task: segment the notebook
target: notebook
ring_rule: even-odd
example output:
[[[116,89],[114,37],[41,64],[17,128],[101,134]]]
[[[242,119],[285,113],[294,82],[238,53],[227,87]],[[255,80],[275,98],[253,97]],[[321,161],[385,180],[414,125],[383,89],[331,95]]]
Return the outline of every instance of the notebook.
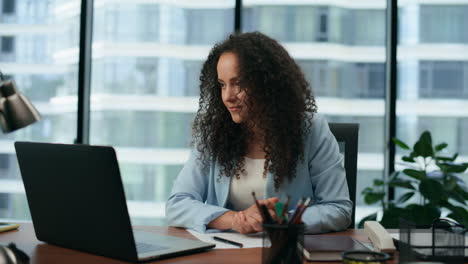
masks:
[[[24,142],[16,142],[15,147],[33,223],[37,238],[42,241],[64,247],[122,260],[133,262],[164,258],[195,252],[214,247],[215,244],[146,232],[138,231],[133,231],[127,207],[125,195],[115,151],[112,147],[83,145],[76,145]]]
[[[370,250],[358,241],[349,236],[341,235],[304,235],[304,246],[303,250],[305,258],[309,261],[342,261],[342,252],[352,250],[368,251]]]

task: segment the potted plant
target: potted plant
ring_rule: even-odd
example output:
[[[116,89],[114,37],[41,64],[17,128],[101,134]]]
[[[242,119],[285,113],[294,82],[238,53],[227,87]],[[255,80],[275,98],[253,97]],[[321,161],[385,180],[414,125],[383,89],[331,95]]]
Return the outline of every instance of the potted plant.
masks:
[[[375,179],[371,187],[365,188],[362,192],[366,204],[373,204],[380,203],[382,215],[380,222],[385,228],[399,228],[399,218],[402,217],[413,222],[417,225],[430,225],[436,219],[441,217],[442,211],[447,211],[447,216],[468,227],[468,214],[467,205],[468,195],[466,183],[457,175],[465,172],[468,167],[468,163],[455,163],[458,153],[451,156],[443,155],[443,151],[447,146],[446,142],[433,146],[431,134],[427,130],[421,134],[419,139],[412,148],[399,139],[394,138],[393,142],[399,147],[410,152],[401,158],[404,169],[391,174],[388,180]],[[367,216],[360,221],[359,225],[361,228],[365,220],[377,220],[377,212]],[[389,187],[395,190],[395,199],[390,201],[386,198]],[[418,202],[407,203],[412,198]]]

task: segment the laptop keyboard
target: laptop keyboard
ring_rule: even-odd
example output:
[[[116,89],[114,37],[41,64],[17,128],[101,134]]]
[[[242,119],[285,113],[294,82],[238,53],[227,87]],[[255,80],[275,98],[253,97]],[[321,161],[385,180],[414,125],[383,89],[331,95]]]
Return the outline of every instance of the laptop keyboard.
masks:
[[[144,253],[152,251],[156,251],[166,249],[168,249],[168,247],[161,246],[157,245],[140,242],[137,242],[136,244],[137,252],[140,253]]]

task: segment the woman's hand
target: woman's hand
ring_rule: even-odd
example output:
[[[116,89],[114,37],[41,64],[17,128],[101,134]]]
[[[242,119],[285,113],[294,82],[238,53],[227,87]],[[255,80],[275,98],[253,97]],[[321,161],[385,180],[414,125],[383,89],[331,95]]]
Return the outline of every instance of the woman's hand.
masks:
[[[233,216],[232,223],[232,229],[233,229],[242,234],[246,234],[253,233],[257,232],[257,231],[252,224],[248,221],[244,211],[235,212]]]
[[[263,219],[261,214],[256,204],[254,204],[243,211],[237,212],[233,214],[232,223],[232,228],[240,233],[245,234],[264,231],[261,225],[263,223]],[[275,203],[279,200],[276,196],[265,200],[258,200],[259,205],[265,205],[273,219],[277,219],[275,208]]]

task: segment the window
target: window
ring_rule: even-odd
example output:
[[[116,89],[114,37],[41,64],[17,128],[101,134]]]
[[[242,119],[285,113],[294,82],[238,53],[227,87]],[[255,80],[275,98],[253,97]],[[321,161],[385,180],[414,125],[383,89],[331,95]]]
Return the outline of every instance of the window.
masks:
[[[319,28],[317,37],[317,41],[323,42],[324,41],[328,41],[328,8],[324,7],[321,7],[319,10]]]
[[[349,38],[350,43],[357,45],[374,46],[383,46],[385,43],[385,36],[382,32],[382,29],[385,28],[385,9],[364,9],[362,10],[353,10],[350,14],[352,23],[347,24],[350,40]]]
[[[4,53],[13,53],[14,51],[14,37],[10,36],[2,36],[1,39],[1,52]]]
[[[3,14],[11,14],[15,13],[16,5],[16,0],[3,0],[2,10]]]
[[[384,45],[385,33],[385,1],[373,1],[373,5],[368,5],[362,1],[352,1],[347,4],[320,2],[320,6],[314,1],[302,1],[298,4],[285,1],[277,2],[273,5],[257,1],[244,0],[246,9],[243,15],[243,31],[260,31],[280,41],[299,64],[317,99],[319,113],[326,114],[328,122],[356,122],[361,124],[359,146],[360,159],[365,161],[358,164],[358,186],[370,185],[373,179],[383,172],[384,101],[385,73]],[[360,202],[357,213],[358,219],[365,215]],[[366,46],[378,46],[376,50]]]
[[[290,40],[289,34],[290,28],[288,31],[288,20],[290,16],[291,8],[283,6],[271,6],[267,5],[255,6],[247,5],[243,15],[243,27],[243,31],[253,31],[257,30],[266,34],[275,39],[279,41],[286,41]],[[306,13],[302,13],[302,17],[306,16],[307,10]],[[305,21],[307,23],[309,19]],[[299,24],[299,21],[295,22]]]
[[[468,105],[468,60],[459,54],[468,54],[468,34],[465,26],[468,22],[468,5],[464,3],[437,1],[430,4],[419,3],[415,1],[400,1],[399,9],[401,14],[398,53],[402,55],[406,54],[410,56],[400,56],[398,61],[399,73],[399,90],[397,102],[397,117],[398,121],[397,132],[397,137],[412,145],[424,130],[430,130],[435,144],[444,142],[448,144],[448,152],[452,154],[459,152],[458,161],[466,161],[468,155],[466,151],[468,142],[464,138],[468,113],[464,110]],[[398,153],[403,153],[397,148]]]
[[[467,77],[468,62],[453,61],[449,62],[443,61],[421,61],[420,64],[419,76],[420,80],[420,93],[422,97],[435,98],[439,98],[468,97],[468,81]]]
[[[167,2],[153,1],[135,1],[108,1],[95,7],[95,14],[93,46],[91,97],[96,99],[91,104],[90,144],[113,145],[117,151],[132,224],[164,224],[164,205],[177,175],[188,157],[191,138],[191,126],[198,104],[199,77],[202,64],[213,44],[224,39],[234,29],[234,0],[211,6],[204,2],[171,1]]]
[[[468,139],[465,135],[468,130],[468,118],[461,118],[459,119],[458,134],[457,141],[459,142],[458,147],[458,153],[463,156],[468,156]]]
[[[233,21],[234,19],[232,9],[184,9],[186,15],[185,19],[187,31],[186,36],[186,43],[191,44],[205,44],[214,43],[223,39],[233,30]],[[212,22],[216,20],[216,24]]]
[[[78,24],[73,24],[73,17],[79,17],[79,0],[76,5],[69,6],[65,1],[21,1],[3,0],[1,6],[0,25],[8,30],[8,35],[0,36],[0,64],[2,64],[2,72],[15,82],[19,91],[30,99],[41,115],[41,120],[29,126],[8,134],[0,134],[0,198],[0,218],[24,220],[30,219],[29,211],[22,185],[20,174],[15,156],[13,143],[17,140],[50,142],[73,143],[76,133],[77,58],[69,48],[78,50],[78,36],[74,36],[74,42],[71,38],[70,28],[79,33]],[[1,15],[6,13],[11,14],[15,13],[14,23],[19,26],[9,28],[10,20]],[[63,8],[68,6],[67,12],[54,12],[55,8]],[[62,45],[68,42],[68,46]]]
[[[421,28],[419,32],[420,32],[421,43],[468,43],[468,33],[466,30],[466,26],[468,23],[468,5],[450,4],[438,4],[436,5],[421,5],[420,8],[419,24]]]

